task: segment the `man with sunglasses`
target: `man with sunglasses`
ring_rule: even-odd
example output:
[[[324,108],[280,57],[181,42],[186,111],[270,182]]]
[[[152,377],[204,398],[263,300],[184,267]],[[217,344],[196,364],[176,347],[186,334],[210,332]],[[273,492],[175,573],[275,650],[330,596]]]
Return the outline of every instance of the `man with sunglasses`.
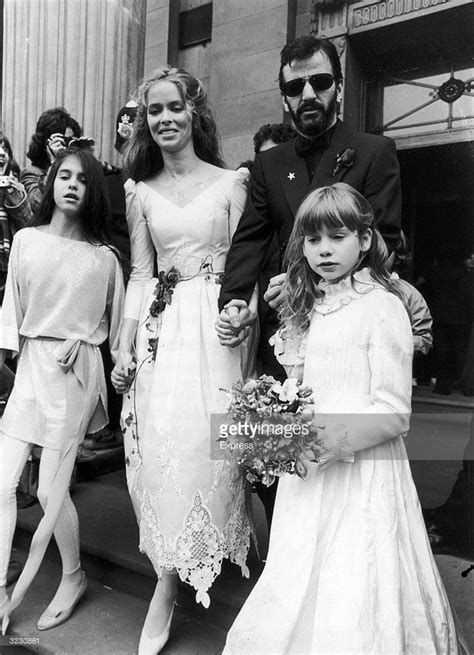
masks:
[[[280,261],[281,265],[296,213],[304,197],[312,190],[342,181],[352,186],[368,199],[372,206],[377,224],[390,252],[398,241],[401,221],[401,193],[399,165],[393,140],[386,137],[355,132],[338,118],[343,82],[341,64],[336,48],[329,40],[305,35],[285,45],[281,53],[279,83],[285,110],[290,115],[298,135],[288,142],[257,155],[252,170],[249,201],[241,219],[228,254],[219,302],[222,311],[221,318],[230,322],[235,334],[221,343],[236,346],[248,333],[244,328],[255,320],[247,306],[273,234],[277,233],[280,249]],[[272,307],[278,307],[281,286],[284,276],[280,275],[272,280],[265,298]],[[281,378],[285,374],[275,359],[261,362],[263,371]],[[273,323],[276,331],[278,323],[275,314]],[[263,330],[263,338],[267,337],[268,330]]]

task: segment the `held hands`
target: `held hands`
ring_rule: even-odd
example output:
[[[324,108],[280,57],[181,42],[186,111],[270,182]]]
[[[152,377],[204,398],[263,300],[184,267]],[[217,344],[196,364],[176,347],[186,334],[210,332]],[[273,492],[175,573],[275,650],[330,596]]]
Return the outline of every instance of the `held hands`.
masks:
[[[264,299],[273,309],[278,310],[285,300],[286,295],[286,291],[285,287],[286,273],[282,273],[271,278],[266,291],[264,295]]]
[[[116,392],[119,394],[123,394],[128,391],[132,383],[136,373],[136,362],[134,361],[132,353],[119,353],[117,361],[111,375],[111,380]]]
[[[238,300],[236,299],[229,302],[220,313],[215,325],[220,344],[224,346],[232,347],[236,347],[242,343],[249,335],[251,327],[256,319],[256,314],[252,311],[244,300]]]

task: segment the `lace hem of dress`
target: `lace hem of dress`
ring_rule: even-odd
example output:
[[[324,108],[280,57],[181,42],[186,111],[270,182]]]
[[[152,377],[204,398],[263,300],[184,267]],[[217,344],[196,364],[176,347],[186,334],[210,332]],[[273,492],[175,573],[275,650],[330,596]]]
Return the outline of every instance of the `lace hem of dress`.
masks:
[[[356,300],[357,300],[381,286],[371,277],[368,267],[356,272],[352,277],[348,277],[335,284],[331,284],[324,282],[319,283],[319,287],[324,293],[324,297],[317,300],[314,305],[314,311],[320,314],[328,314],[334,312]]]
[[[204,503],[201,493],[197,490],[192,504],[183,521],[183,528],[174,540],[167,540],[164,536],[157,516],[148,493],[144,491],[141,504],[140,539],[140,550],[149,557],[159,577],[164,569],[169,570],[176,569],[182,581],[192,586],[196,591],[196,602],[207,608],[211,605],[208,591],[221,571],[222,562],[225,557],[241,567],[242,575],[248,578],[250,574],[246,562],[247,555],[250,545],[251,526],[249,520],[245,518],[245,492],[243,487],[241,492],[236,497],[230,517],[221,534],[211,519],[211,513]]]

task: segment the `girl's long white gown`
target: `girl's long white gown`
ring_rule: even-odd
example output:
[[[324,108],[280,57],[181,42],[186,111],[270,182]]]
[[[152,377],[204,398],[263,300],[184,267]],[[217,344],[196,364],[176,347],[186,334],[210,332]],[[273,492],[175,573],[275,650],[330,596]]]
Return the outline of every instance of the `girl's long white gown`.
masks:
[[[306,479],[286,475],[279,483],[265,569],[229,632],[224,655],[369,654],[376,655],[450,655],[458,653],[454,624],[446,594],[430,548],[402,436],[397,436],[355,453],[353,464],[338,460],[322,471],[312,464]],[[379,418],[381,429],[390,421],[403,427],[410,413],[412,336],[407,314],[397,297],[371,284],[365,270],[360,273],[357,293],[347,280],[326,289],[325,302],[315,306],[306,340],[298,355],[304,359],[304,382],[313,387],[316,411],[329,414],[320,424],[343,423],[351,435],[351,413],[369,412],[372,418],[371,433],[352,435],[352,441],[367,444],[376,437]]]
[[[128,485],[140,528],[140,549],[147,554],[159,575],[163,569],[177,568],[180,578],[197,589],[196,600],[207,606],[209,602],[208,590],[220,571],[223,557],[240,565],[244,574],[248,575],[246,562],[251,530],[247,510],[247,488],[239,472],[226,461],[211,459],[211,413],[225,411],[227,389],[242,376],[240,350],[221,347],[215,331],[220,281],[231,239],[243,209],[246,197],[246,173],[223,170],[221,178],[203,191],[191,202],[180,208],[143,182],[126,182],[127,213],[132,249],[132,274],[127,291],[125,317],[139,318],[137,342],[137,374],[131,390],[124,398],[123,416]],[[177,268],[181,278],[173,291],[171,302],[158,317],[149,316],[157,280],[152,278],[155,259],[158,272]],[[157,342],[155,362],[152,351]]]

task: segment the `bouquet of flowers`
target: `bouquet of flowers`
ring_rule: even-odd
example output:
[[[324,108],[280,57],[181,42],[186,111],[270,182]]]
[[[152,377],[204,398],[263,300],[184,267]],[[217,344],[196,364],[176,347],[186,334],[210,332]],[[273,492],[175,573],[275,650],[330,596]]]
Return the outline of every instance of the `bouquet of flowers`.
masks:
[[[256,379],[250,380],[246,383],[238,382],[228,391],[230,400],[227,412],[231,425],[227,435],[220,437],[219,441],[226,441],[228,450],[236,454],[238,463],[247,471],[247,479],[251,482],[261,480],[264,485],[269,486],[279,477],[286,473],[295,474],[303,479],[307,473],[306,461],[317,461],[319,451],[318,430],[313,424],[312,389],[303,385],[294,378],[288,379],[282,384],[270,376],[263,375]]]

